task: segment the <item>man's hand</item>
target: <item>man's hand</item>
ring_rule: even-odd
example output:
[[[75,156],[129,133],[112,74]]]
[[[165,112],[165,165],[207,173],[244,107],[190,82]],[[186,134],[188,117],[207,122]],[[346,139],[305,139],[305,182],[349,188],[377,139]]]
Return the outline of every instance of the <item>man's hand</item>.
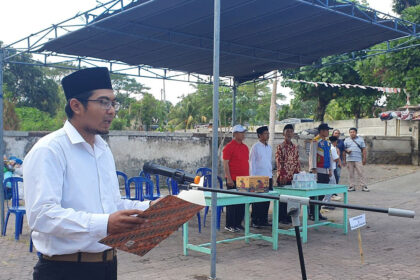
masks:
[[[113,213],[109,216],[107,230],[107,234],[114,234],[121,233],[132,230],[143,224],[148,221],[143,218],[132,215],[140,215],[144,212],[140,210],[132,209],[134,210],[121,210]]]
[[[150,202],[149,207],[155,204],[164,198],[162,197],[159,198]]]
[[[234,182],[233,182],[232,178],[227,178],[227,184],[228,186],[233,187],[234,186]]]
[[[367,161],[366,159],[363,159],[362,162],[363,165],[366,165]]]
[[[342,166],[345,167],[346,165],[346,161],[342,161]]]

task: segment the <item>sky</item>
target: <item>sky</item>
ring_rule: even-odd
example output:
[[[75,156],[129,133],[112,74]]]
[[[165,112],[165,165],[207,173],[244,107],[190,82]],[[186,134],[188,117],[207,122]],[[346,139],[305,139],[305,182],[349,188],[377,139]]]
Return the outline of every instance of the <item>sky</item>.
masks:
[[[96,0],[0,0],[0,40],[7,44],[12,43],[29,35],[74,16],[79,12],[84,12],[96,6],[97,4]],[[166,81],[165,84],[167,100],[171,101],[174,104],[178,102],[181,95],[190,93],[194,91],[192,87],[187,83],[183,82]],[[150,91],[156,98],[160,99],[163,86],[163,80],[140,78],[137,80],[151,88]],[[385,13],[392,14],[392,0],[368,0],[370,7]],[[285,100],[277,102],[282,104],[290,102],[290,89],[286,88],[278,87],[278,91],[288,97]]]

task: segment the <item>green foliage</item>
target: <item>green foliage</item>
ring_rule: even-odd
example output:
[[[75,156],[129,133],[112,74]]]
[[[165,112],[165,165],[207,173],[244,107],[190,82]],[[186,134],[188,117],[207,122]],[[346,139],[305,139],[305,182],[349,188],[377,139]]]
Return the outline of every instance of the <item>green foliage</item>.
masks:
[[[358,63],[356,68],[362,79],[365,84],[388,87],[404,88],[410,96],[410,100],[412,104],[416,104],[420,103],[420,47],[414,47],[395,52],[378,55],[362,61]],[[388,109],[394,110],[406,104],[406,97],[404,93],[397,94],[391,93],[386,96],[386,100],[385,104]],[[408,8],[402,12],[404,19],[411,20],[420,23],[420,5]],[[408,46],[420,43],[420,39],[414,40],[410,38],[405,38],[391,43],[391,48],[401,44]],[[386,48],[386,44],[379,44],[374,48]]]
[[[317,104],[314,113],[314,120],[323,122],[326,109],[331,100],[336,99],[340,106],[346,106],[345,110],[349,116],[360,117],[365,115],[365,111],[361,108],[361,102],[366,107],[370,108],[374,105],[376,100],[380,98],[381,94],[377,91],[371,90],[363,90],[352,88],[334,87],[318,85],[318,86],[302,83],[285,83],[292,88],[296,96],[297,100],[305,101],[314,100]],[[362,84],[362,79],[355,68],[356,62],[347,62],[349,63],[334,64],[320,68],[312,67],[302,67],[300,72],[296,73],[287,71],[284,73],[286,77],[299,80],[343,84]],[[331,56],[322,59],[322,63],[328,65],[329,62],[334,61],[335,56]],[[369,95],[369,99],[364,97]]]
[[[291,100],[291,101],[290,105],[282,105],[282,106],[278,113],[278,120],[281,120],[289,118],[313,118],[316,108],[317,104],[316,100],[311,99],[309,100],[304,101],[299,98],[300,97],[296,97]]]
[[[415,5],[420,5],[420,0],[393,0],[393,8],[394,12],[399,13],[397,14],[402,14],[404,10],[410,7],[417,6]]]
[[[116,118],[112,121],[111,125],[110,130],[123,130],[126,125],[126,120],[120,118]]]
[[[57,83],[52,79],[46,76],[42,68],[30,65],[18,64],[5,64],[4,81],[10,92],[8,96],[10,102],[14,103],[18,107],[34,107],[53,116],[55,115],[60,103],[59,91]],[[23,54],[15,57],[14,60],[16,61],[28,63],[34,63],[30,54]]]
[[[20,121],[16,113],[14,104],[9,102],[7,99],[4,99],[3,122],[4,131],[5,130],[19,130],[20,128]]]
[[[213,101],[213,85],[198,84],[200,85],[192,85],[197,91],[188,95],[183,95],[181,101],[174,106],[170,112],[168,125],[178,129],[191,129],[196,125],[202,123],[208,123],[212,119]],[[236,123],[248,123],[252,125],[268,123],[271,97],[271,92],[268,81],[243,84],[237,88],[236,99]],[[233,93],[232,89],[223,85],[219,87],[219,121],[221,126],[227,126],[231,125],[232,115]],[[284,96],[278,94],[278,98],[284,98]]]
[[[20,130],[27,131],[50,131],[58,129],[62,127],[65,119],[65,117],[62,113],[57,114],[53,119],[48,113],[44,112],[32,107],[21,107],[15,109],[17,115],[20,121]]]
[[[151,130],[152,127],[164,127],[167,117],[167,115],[171,107],[172,106],[170,102],[166,102],[160,101],[155,98],[151,94],[147,93],[143,93],[143,97],[140,101],[136,101],[134,98],[130,98],[130,102],[127,109],[122,109],[118,112],[117,117],[113,122],[111,126],[111,130],[121,130],[125,129],[142,130]]]
[[[332,100],[327,107],[325,115],[325,119],[326,121],[333,120],[343,120],[348,118],[348,113],[336,100]]]

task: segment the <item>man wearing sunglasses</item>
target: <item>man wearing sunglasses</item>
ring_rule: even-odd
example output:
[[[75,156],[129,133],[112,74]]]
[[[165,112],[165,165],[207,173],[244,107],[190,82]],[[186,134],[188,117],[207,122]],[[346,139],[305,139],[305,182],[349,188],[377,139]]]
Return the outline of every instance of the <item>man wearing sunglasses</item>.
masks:
[[[65,109],[68,119],[62,128],[40,139],[27,155],[24,162],[25,201],[28,220],[34,245],[40,254],[38,262],[34,268],[33,279],[117,279],[117,262],[115,250],[97,242],[109,234],[126,232],[142,225],[146,221],[136,216],[149,207],[149,202],[141,202],[121,199],[114,159],[109,146],[100,136],[109,132],[109,128],[119,106],[115,99],[108,70],[108,68],[99,67],[80,70],[63,78],[62,84],[67,101]]]

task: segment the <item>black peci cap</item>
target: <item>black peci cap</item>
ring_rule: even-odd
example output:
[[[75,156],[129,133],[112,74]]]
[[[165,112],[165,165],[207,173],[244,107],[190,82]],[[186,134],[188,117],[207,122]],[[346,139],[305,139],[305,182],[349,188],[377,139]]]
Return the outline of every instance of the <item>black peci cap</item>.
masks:
[[[105,67],[97,67],[93,68],[88,68],[77,71],[67,76],[62,79],[62,85],[67,100],[75,97],[87,92],[98,89],[112,89],[111,81],[108,69]]]

